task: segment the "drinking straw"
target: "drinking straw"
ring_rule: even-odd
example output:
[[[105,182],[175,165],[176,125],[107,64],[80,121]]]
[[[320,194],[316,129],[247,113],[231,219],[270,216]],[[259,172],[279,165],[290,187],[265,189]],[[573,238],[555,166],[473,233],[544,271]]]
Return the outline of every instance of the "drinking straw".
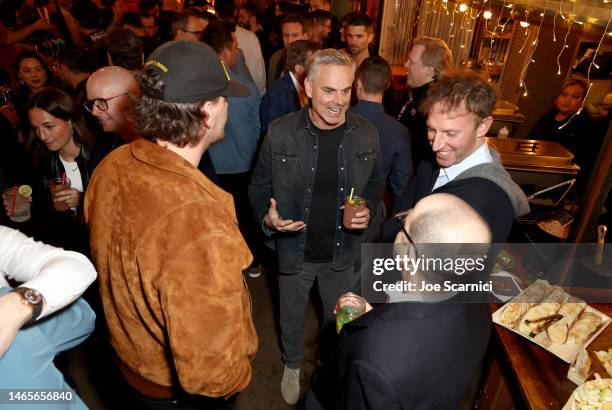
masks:
[[[62,174],[61,181],[61,189],[63,190],[65,186],[66,177],[66,173],[65,172]]]
[[[12,200],[11,213],[11,217],[14,217],[15,209],[16,205],[17,187],[18,186],[14,185],[12,191]]]
[[[351,192],[349,197],[349,201],[352,201],[352,197],[354,192],[354,187],[352,187]]]

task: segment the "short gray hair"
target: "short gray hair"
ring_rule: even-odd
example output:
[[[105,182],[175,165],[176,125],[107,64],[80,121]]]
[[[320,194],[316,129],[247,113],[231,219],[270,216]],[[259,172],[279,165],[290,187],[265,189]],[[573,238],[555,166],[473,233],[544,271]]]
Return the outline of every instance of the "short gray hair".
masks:
[[[318,73],[320,65],[346,66],[351,67],[353,73],[355,72],[356,64],[350,55],[344,51],[328,48],[329,49],[320,50],[314,53],[311,57],[309,62],[307,78],[312,82]]]

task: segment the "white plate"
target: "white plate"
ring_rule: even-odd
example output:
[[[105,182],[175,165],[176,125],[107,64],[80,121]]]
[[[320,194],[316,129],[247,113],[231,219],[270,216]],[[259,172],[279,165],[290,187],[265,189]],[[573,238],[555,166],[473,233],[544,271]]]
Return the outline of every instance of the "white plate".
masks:
[[[581,349],[585,348],[610,324],[611,320],[607,315],[587,305],[585,312],[592,312],[602,316],[602,322],[598,328],[584,344],[579,344],[569,343],[561,344],[553,343],[548,337],[545,330],[533,337],[518,330],[518,325],[514,329],[500,321],[501,314],[507,303],[491,315],[493,322],[510,330],[537,344],[568,363],[572,363]],[[525,292],[525,288],[521,294]]]

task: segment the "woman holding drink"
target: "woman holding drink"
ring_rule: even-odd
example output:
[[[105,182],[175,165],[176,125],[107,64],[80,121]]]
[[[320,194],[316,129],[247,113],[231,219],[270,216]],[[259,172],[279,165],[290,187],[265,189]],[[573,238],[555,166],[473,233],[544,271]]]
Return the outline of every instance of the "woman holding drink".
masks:
[[[42,174],[44,184],[47,188],[48,200],[54,211],[50,213],[50,221],[61,223],[61,229],[57,230],[53,228],[55,238],[49,239],[63,239],[56,235],[61,231],[73,237],[74,233],[66,225],[75,226],[78,230],[85,229],[82,220],[82,202],[89,180],[89,161],[91,142],[93,138],[86,127],[80,111],[70,96],[57,88],[48,87],[34,94],[27,107],[27,111],[32,137],[41,142],[34,154],[34,161]],[[68,244],[62,240],[61,245],[72,250],[80,244]]]

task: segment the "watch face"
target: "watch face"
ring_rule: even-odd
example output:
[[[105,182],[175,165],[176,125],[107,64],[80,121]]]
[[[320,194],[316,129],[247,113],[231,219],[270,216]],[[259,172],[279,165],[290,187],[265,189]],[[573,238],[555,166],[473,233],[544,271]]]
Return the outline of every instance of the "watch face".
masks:
[[[42,302],[42,298],[41,294],[37,290],[31,289],[26,289],[22,294],[24,298],[28,301],[28,303],[36,305],[36,304],[40,304]]]

